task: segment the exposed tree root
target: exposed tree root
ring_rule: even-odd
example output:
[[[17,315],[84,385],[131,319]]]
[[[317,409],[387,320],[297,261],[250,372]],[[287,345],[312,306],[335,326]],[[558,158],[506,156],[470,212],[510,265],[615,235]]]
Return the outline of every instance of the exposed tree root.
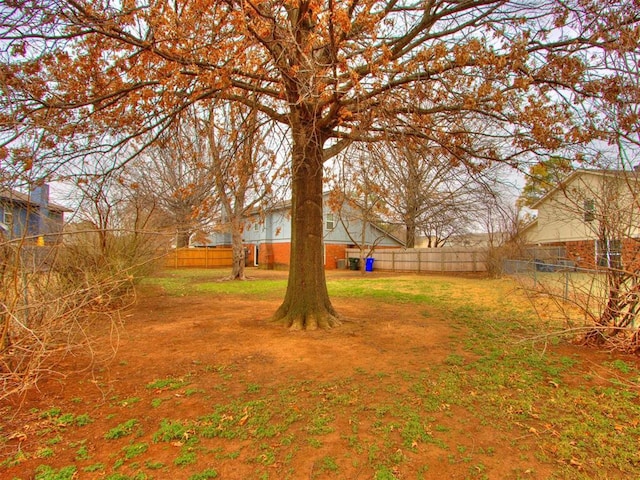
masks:
[[[612,352],[618,352],[630,354],[640,355],[640,331],[626,328],[602,327],[590,329],[585,335],[583,335],[578,343],[585,346],[595,347],[608,350]]]
[[[274,315],[270,321],[281,324],[288,329],[296,331],[303,330],[331,329],[340,326],[342,323],[340,316],[332,310],[313,311],[306,313],[299,313],[285,310],[281,307]]]

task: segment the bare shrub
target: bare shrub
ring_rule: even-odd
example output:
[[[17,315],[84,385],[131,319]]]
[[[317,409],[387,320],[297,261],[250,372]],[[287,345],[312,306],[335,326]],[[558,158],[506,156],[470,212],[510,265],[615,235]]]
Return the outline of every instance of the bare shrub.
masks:
[[[77,238],[64,245],[45,247],[29,246],[23,241],[2,243],[0,257],[0,399],[25,392],[44,376],[55,372],[56,363],[66,355],[83,349],[94,359],[95,351],[91,332],[96,326],[107,331],[117,331],[120,321],[120,312],[133,303],[135,292],[134,287],[135,279],[153,265],[153,251],[146,249],[144,241],[136,244],[133,236],[121,235],[113,243],[120,246],[106,255],[89,242]]]
[[[522,254],[522,247],[521,243],[516,239],[501,245],[489,245],[486,251],[485,262],[487,275],[491,278],[499,278],[503,276],[504,272],[504,263],[506,259],[519,258]]]
[[[581,343],[629,353],[640,353],[639,329],[640,325],[640,226],[638,212],[638,202],[640,190],[640,178],[636,169],[626,169],[624,164],[615,164],[616,168],[581,169],[575,171],[538,202],[539,219],[535,229],[530,230],[532,243],[544,238],[569,238],[563,248],[565,258],[545,258],[536,253],[534,257],[533,282],[536,291],[558,299],[565,308],[568,324],[581,317],[585,325],[572,328]]]
[[[584,343],[588,344],[605,345],[612,349],[629,353],[640,353],[640,333],[638,329],[638,315],[640,311],[640,278],[637,271],[628,271],[612,268],[608,268],[605,273],[606,277],[601,303],[602,307],[599,315],[593,318],[593,327],[588,330],[583,339]]]
[[[589,269],[558,265],[530,262],[531,268],[524,276],[522,270],[518,275],[519,285],[528,296],[541,318],[549,319],[551,310],[557,314],[557,319],[563,321],[563,328],[558,332],[552,333],[571,336],[575,343],[597,347],[612,351],[634,354],[640,354],[639,314],[640,310],[640,277],[635,269],[614,268],[607,266]],[[549,310],[548,305],[553,305],[553,309]]]

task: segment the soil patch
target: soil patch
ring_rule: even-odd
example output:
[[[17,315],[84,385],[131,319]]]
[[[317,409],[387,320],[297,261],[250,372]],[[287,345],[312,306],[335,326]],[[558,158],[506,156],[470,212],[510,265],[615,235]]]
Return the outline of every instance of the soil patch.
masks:
[[[0,478],[33,478],[40,464],[56,469],[76,464],[76,478],[117,478],[106,476],[118,471],[122,478],[207,478],[203,472],[215,470],[219,478],[305,478],[380,479],[549,478],[555,466],[536,459],[536,436],[523,436],[521,430],[497,430],[482,420],[482,415],[444,402],[429,403],[429,395],[421,396],[418,405],[406,405],[407,393],[429,387],[428,368],[445,363],[451,355],[465,355],[453,339],[463,334],[426,307],[350,299],[334,299],[334,305],[345,318],[344,326],[330,331],[292,332],[266,321],[280,301],[209,295],[181,297],[165,295],[160,289],[145,287],[135,307],[124,314],[124,324],[116,334],[104,327],[91,369],[82,369],[91,358],[68,355],[59,369],[67,376],[43,380],[21,405],[4,405],[2,458],[16,458],[15,464],[0,470]],[[218,431],[189,444],[195,430],[226,421],[240,433],[228,439]],[[65,424],[59,412],[77,419],[87,414],[91,421],[81,426]],[[261,424],[256,419],[269,413],[276,403],[278,415]],[[161,437],[168,422],[173,422],[175,436]],[[105,438],[118,427],[123,428],[122,437]],[[415,419],[412,407],[429,414]],[[260,432],[266,427],[282,430]],[[214,421],[213,412],[223,412]],[[30,452],[20,459],[19,451]]]

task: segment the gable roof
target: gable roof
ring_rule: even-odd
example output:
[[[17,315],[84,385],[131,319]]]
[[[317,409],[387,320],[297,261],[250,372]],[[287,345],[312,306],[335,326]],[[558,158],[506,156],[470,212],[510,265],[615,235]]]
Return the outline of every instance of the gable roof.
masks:
[[[533,204],[530,208],[537,209],[539,205],[546,201],[557,192],[564,189],[578,177],[583,175],[588,174],[604,177],[609,177],[613,178],[620,177],[629,178],[629,176],[633,176],[637,181],[639,172],[636,171],[612,169],[576,169],[569,175],[550,190]]]
[[[521,227],[521,233],[524,233],[538,224],[538,219],[539,218],[535,217]]]
[[[257,208],[252,211],[245,214],[245,218],[255,217],[261,215],[268,215],[280,212],[290,213],[292,205],[292,199],[287,199],[276,202],[268,208],[263,211],[261,211]],[[400,238],[396,232],[389,231],[375,222],[367,219],[366,222],[371,228],[402,246],[406,243]],[[343,201],[342,209],[346,203],[348,208],[353,208],[351,204],[355,205],[358,208],[362,208],[355,200],[348,201]],[[322,196],[323,198],[323,207],[327,206],[326,200],[329,196],[331,192],[325,191]],[[339,214],[339,212],[332,209],[332,212],[335,212]],[[381,224],[385,222],[380,221]]]
[[[6,200],[12,203],[17,203],[27,206],[31,205],[40,207],[37,203],[32,201],[30,195],[18,191],[13,189],[7,188],[0,188],[0,200]],[[72,210],[68,208],[58,204],[49,201],[48,206],[48,210],[60,213],[67,212],[72,212]]]

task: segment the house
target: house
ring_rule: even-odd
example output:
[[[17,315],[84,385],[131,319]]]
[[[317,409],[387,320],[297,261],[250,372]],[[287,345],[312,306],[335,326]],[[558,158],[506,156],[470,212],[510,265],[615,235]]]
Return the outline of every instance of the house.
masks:
[[[627,267],[637,264],[640,259],[640,178],[637,171],[605,170],[591,170],[581,169],[575,171],[532,206],[538,213],[536,218],[523,228],[523,235],[528,246],[535,247],[558,247],[564,250],[563,256],[581,267],[587,268],[602,267]]]
[[[49,184],[43,184],[34,187],[28,194],[22,193],[12,189],[0,189],[0,235],[9,240],[24,238],[27,242],[48,245],[60,243],[64,220],[64,213],[72,211],[49,201]]]
[[[362,220],[355,207],[344,204],[339,208],[328,201],[328,195],[325,195],[323,205],[324,257],[326,269],[334,269],[342,265],[342,260],[346,259],[346,249],[355,247],[360,242],[370,247],[399,248],[404,246],[402,241],[379,225]],[[243,241],[247,255],[247,264],[269,268],[286,268],[289,264],[291,248],[291,201],[286,201],[261,214],[257,212],[246,219]],[[219,232],[213,236],[212,246],[230,245],[230,237],[228,233]]]

